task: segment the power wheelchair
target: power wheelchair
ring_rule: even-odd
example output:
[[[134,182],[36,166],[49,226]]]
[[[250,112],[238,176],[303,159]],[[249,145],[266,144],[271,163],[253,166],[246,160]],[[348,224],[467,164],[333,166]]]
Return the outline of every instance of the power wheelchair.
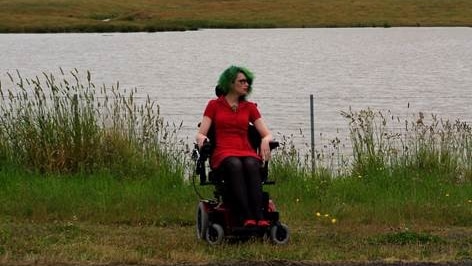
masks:
[[[222,175],[217,169],[209,169],[207,174],[207,166],[215,144],[208,141],[199,149],[197,143],[191,155],[196,163],[196,173],[199,177],[201,186],[212,185],[215,187],[213,199],[205,199],[201,198],[197,206],[195,215],[196,225],[196,235],[198,239],[207,241],[209,244],[216,245],[222,243],[225,238],[240,239],[247,239],[251,237],[268,237],[274,244],[285,244],[289,241],[290,235],[288,226],[280,222],[279,218],[279,214],[274,203],[270,198],[268,193],[263,190],[263,218],[269,221],[270,227],[244,227],[241,219],[231,209],[231,197]],[[261,137],[253,125],[249,125],[248,137],[252,147],[255,151],[260,147]],[[263,185],[271,185],[276,183],[268,180],[268,164],[266,161],[261,169],[261,177]],[[272,151],[280,145],[274,141],[269,144]],[[213,139],[214,129],[210,128],[208,136]]]

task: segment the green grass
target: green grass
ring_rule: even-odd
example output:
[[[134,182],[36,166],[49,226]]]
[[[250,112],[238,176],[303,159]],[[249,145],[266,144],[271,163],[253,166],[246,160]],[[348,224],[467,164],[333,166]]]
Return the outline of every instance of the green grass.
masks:
[[[364,0],[360,1],[342,0],[323,0],[319,1],[295,0],[289,2],[280,0],[270,1],[257,0],[217,1],[197,1],[193,0],[175,1],[152,1],[146,0],[128,1],[120,0],[116,1],[106,0],[99,1],[79,0],[74,1],[54,0],[43,1],[33,0],[16,1],[0,0],[0,32],[92,32],[185,30],[203,28],[237,28],[336,27],[382,27],[405,26],[472,26],[471,16],[472,4],[467,0],[411,0],[407,1],[387,0]]]
[[[280,148],[274,153],[270,172],[277,185],[267,187],[281,214],[281,220],[290,226],[292,233],[291,244],[281,247],[258,240],[241,243],[227,243],[219,247],[211,247],[195,239],[194,214],[198,198],[192,185],[192,164],[188,156],[188,149],[175,137],[179,127],[169,126],[159,114],[158,104],[149,100],[138,102],[133,92],[114,87],[96,88],[89,73],[83,75],[75,70],[57,78],[50,74],[32,78],[23,78],[18,72],[0,86],[0,95],[0,263],[15,264],[68,262],[73,263],[201,263],[248,260],[259,261],[270,260],[339,261],[396,260],[419,261],[466,261],[472,258],[472,225],[471,130],[467,124],[459,121],[451,122],[421,114],[411,121],[369,110],[343,112],[351,133],[352,157],[338,155],[340,142],[330,142],[335,153],[318,151],[316,169],[311,169],[311,159],[300,154],[291,137],[282,137]],[[206,197],[211,197],[211,187],[196,187]]]
[[[166,180],[158,173],[145,179],[130,179],[124,180],[108,174],[82,175],[69,176],[36,174],[22,170],[2,169],[0,173],[0,182],[2,189],[0,200],[2,204],[1,215],[19,220],[40,222],[73,221],[101,224],[157,225],[162,226],[169,224],[178,225],[191,223],[189,216],[193,211],[193,205],[185,204],[195,199],[191,187],[182,185],[181,177],[173,176],[174,180]]]

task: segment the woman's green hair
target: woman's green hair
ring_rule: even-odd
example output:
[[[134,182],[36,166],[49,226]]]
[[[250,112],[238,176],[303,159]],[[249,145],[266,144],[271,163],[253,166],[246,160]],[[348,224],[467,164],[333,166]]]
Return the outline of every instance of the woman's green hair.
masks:
[[[232,84],[235,82],[237,77],[238,73],[240,73],[244,74],[248,82],[249,87],[248,88],[248,93],[249,95],[252,91],[252,86],[254,78],[254,77],[253,73],[246,68],[244,67],[238,66],[234,66],[234,65],[229,67],[221,73],[221,74],[218,81],[218,85],[219,89],[223,95],[226,95],[231,89]],[[242,98],[245,99],[245,97]]]

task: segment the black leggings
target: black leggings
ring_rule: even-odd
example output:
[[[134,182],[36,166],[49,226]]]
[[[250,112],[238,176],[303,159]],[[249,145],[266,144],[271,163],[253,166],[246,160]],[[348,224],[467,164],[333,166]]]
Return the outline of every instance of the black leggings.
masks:
[[[262,220],[262,207],[263,207],[261,175],[260,174],[261,162],[257,159],[253,157],[227,157],[222,162],[220,168],[223,172],[225,177],[225,182],[226,182],[232,197],[231,204],[236,210],[238,212],[242,219],[249,219]]]

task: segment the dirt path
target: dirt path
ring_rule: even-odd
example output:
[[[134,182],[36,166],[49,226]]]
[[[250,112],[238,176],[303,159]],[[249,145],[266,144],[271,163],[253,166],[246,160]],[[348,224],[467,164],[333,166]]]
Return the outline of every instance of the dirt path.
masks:
[[[243,266],[472,266],[472,259],[471,261],[455,262],[394,262],[381,262],[383,261],[375,262],[332,262],[334,263],[326,262],[320,262],[298,261],[263,261],[265,262],[257,261],[232,262],[218,263],[210,263],[203,266],[236,266],[234,265]]]
[[[85,265],[77,264],[60,263],[48,264],[31,264],[31,266],[96,266],[181,266],[190,266],[194,265],[199,266],[472,266],[472,260],[457,262],[405,262],[401,261],[393,262],[376,261],[360,262],[321,262],[299,261],[276,260],[272,261],[243,261],[223,262],[219,262],[204,264],[183,263],[179,264],[119,264],[115,263],[109,264],[89,264]],[[0,265],[17,266],[30,266],[29,264],[4,264],[0,263]]]

